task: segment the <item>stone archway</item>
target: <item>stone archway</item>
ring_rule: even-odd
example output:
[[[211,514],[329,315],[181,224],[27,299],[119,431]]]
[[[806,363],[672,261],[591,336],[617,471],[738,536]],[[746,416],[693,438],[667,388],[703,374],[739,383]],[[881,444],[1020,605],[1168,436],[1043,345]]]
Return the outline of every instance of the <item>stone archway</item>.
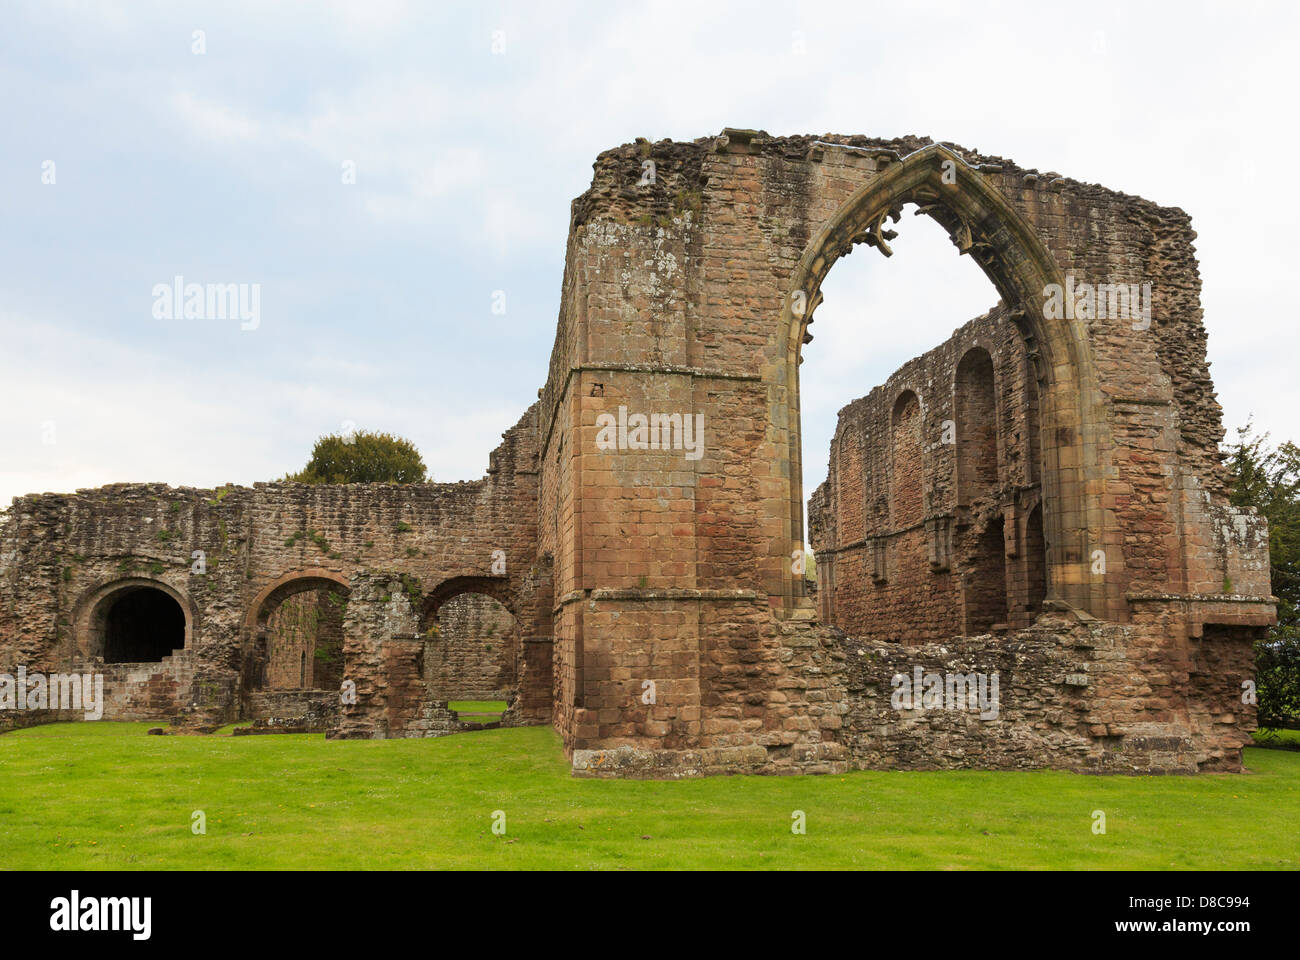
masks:
[[[460,595],[468,593],[483,594],[500,602],[518,622],[519,616],[513,592],[508,581],[501,577],[473,576],[456,576],[443,581],[429,591],[422,602],[420,614],[420,625],[422,633],[436,617],[439,609],[444,604]]]
[[[1047,553],[1047,598],[1099,615],[1107,615],[1109,581],[1094,580],[1087,575],[1087,553],[1104,541],[1100,507],[1101,475],[1084,467],[1097,462],[1100,434],[1104,427],[1091,349],[1082,320],[1048,319],[1044,312],[1044,294],[1051,284],[1065,285],[1061,269],[1040,237],[981,171],[941,144],[932,144],[901,159],[857,190],[810,240],[793,274],[779,320],[785,360],[767,375],[774,408],[787,410],[786,432],[789,446],[789,540],[785,551],[769,560],[781,567],[768,580],[783,583],[783,608],[788,612],[803,604],[803,578],[794,576],[784,558],[804,542],[799,370],[803,345],[813,339],[808,330],[821,299],[821,286],[833,265],[857,244],[866,243],[890,255],[888,222],[897,222],[904,206],[912,203],[946,229],[960,253],[973,255],[1004,301],[1032,362],[1039,390],[1039,429],[1041,440],[1044,535]]]
[[[243,651],[241,667],[242,685],[245,693],[268,686],[305,689],[334,688],[335,673],[342,668],[342,612],[337,615],[337,663],[333,664],[334,670],[325,670],[326,682],[315,682],[320,671],[315,661],[318,651],[313,640],[310,653],[304,649],[297,654],[303,659],[297,673],[302,682],[268,683],[267,671],[271,665],[272,652],[269,647],[272,631],[272,619],[287,601],[304,593],[328,591],[328,595],[346,598],[350,591],[348,581],[339,573],[321,568],[309,568],[285,574],[263,588],[251,604],[245,617]]]
[[[425,638],[423,677],[433,698],[451,701],[509,701],[516,695],[522,651],[522,629],[508,585],[498,577],[460,576],[443,581],[428,594],[421,606],[420,631]]]
[[[307,568],[282,575],[259,591],[245,616],[244,626],[245,632],[255,632],[265,628],[266,622],[275,606],[288,597],[304,591],[320,589],[336,589],[347,594],[349,590],[349,581],[338,572],[321,568]]]
[[[508,698],[509,706],[501,722],[507,725],[524,725],[550,722],[554,703],[553,646],[549,638],[526,635],[527,622],[520,614],[521,604],[506,578],[482,576],[455,576],[441,582],[426,595],[421,606],[419,624],[421,634],[426,636],[430,628],[438,622],[439,611],[451,601],[470,594],[483,595],[500,603],[513,619],[516,645],[514,673],[514,697]]]
[[[128,577],[107,582],[85,593],[77,603],[74,627],[77,656],[87,658],[103,658],[107,663],[158,662],[173,654],[192,646],[197,611],[192,601],[164,582],[142,577]],[[132,651],[145,651],[149,654],[136,660]],[[143,632],[162,633],[155,637],[135,636]]]

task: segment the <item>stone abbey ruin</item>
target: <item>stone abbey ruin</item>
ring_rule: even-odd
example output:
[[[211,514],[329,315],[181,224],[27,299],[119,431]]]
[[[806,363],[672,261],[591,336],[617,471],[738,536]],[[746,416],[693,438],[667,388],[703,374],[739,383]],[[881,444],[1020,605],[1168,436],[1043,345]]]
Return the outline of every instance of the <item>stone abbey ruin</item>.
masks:
[[[545,386],[493,453],[482,480],[456,484],[310,486],[279,482],[204,491],[143,483],[18,498],[0,521],[0,672],[98,671],[106,677],[105,718],[164,719],[199,730],[251,717],[261,729],[325,730],[330,738],[420,737],[466,729],[447,701],[498,695],[510,702],[502,724],[553,724],[578,775],[668,777],[723,773],[835,772],[856,768],[1053,768],[1106,774],[1238,770],[1255,714],[1242,689],[1253,676],[1252,643],[1273,621],[1265,522],[1228,504],[1190,219],[1183,211],[924,138],[811,137],[730,130],[689,143],[639,141],[599,155],[591,188],[573,203],[557,332]],[[858,243],[887,254],[901,213],[931,216],[991,279],[999,302],[840,413],[825,480],[806,497],[801,441],[799,368],[828,271]],[[66,716],[54,702],[46,711],[8,711],[0,722],[15,725]],[[817,588],[804,577],[801,546],[816,551]]]

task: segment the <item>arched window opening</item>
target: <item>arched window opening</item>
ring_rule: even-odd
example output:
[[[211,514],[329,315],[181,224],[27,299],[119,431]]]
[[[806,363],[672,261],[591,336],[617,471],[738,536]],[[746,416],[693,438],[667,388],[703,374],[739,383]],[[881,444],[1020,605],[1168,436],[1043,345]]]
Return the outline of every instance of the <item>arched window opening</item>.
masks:
[[[1041,504],[1032,510],[1026,522],[1025,547],[1026,584],[1027,588],[1024,609],[1029,620],[1041,613],[1046,594],[1047,586],[1046,553]]]
[[[977,348],[968,351],[958,365],[954,385],[954,399],[956,435],[957,501],[959,506],[968,507],[993,493],[999,485],[998,422],[993,362],[988,350]]]
[[[1042,502],[1036,353],[1026,344],[1022,314],[997,298],[1009,288],[993,284],[974,258],[953,255],[951,226],[925,217],[905,217],[890,240],[896,255],[886,261],[864,245],[834,263],[819,289],[814,343],[805,338],[799,353],[801,464],[817,464],[811,438],[826,436],[829,462],[825,478],[805,470],[810,547],[817,552],[817,584],[799,595],[814,595],[822,618],[857,638],[912,644],[1023,626],[1034,619],[1025,606],[1041,603],[1046,591],[1046,564],[1030,572],[1021,556],[1040,547],[1024,540],[1025,511]],[[832,407],[822,398],[829,384],[857,395],[846,406],[840,392],[838,418],[813,421]],[[864,394],[849,374],[855,366],[868,367],[877,386]]]
[[[891,499],[894,528],[901,530],[919,523],[924,515],[923,489],[924,469],[922,450],[922,422],[920,402],[914,393],[907,391],[900,395],[894,406],[891,422],[892,452],[892,494]]]

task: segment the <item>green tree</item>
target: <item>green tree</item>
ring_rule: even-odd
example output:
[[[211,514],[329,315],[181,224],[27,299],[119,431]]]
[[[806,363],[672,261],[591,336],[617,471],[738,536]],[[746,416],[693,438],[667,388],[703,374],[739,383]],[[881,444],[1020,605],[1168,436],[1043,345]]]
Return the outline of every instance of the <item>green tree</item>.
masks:
[[[1238,440],[1224,450],[1232,485],[1230,500],[1234,505],[1254,507],[1268,520],[1272,592],[1278,599],[1278,624],[1256,646],[1256,679],[1258,695],[1258,721],[1261,727],[1276,728],[1300,721],[1300,448],[1290,441],[1271,447],[1268,434],[1256,435],[1250,422],[1238,429]]]
[[[301,471],[286,476],[284,480],[312,484],[379,483],[417,483],[426,481],[427,470],[419,453],[410,441],[384,433],[359,431],[345,435],[326,435],[317,440],[309,461]]]

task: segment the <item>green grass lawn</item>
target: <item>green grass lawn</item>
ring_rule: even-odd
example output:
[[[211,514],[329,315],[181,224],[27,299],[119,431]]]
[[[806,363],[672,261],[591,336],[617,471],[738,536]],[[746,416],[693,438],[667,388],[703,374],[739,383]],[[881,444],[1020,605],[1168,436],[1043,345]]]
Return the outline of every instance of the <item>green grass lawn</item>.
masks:
[[[213,732],[213,736],[232,736],[235,729],[248,727],[252,727],[252,721],[242,721],[224,726]],[[166,729],[170,729],[170,724],[158,724]]]
[[[856,772],[840,776],[730,777],[674,782],[584,780],[571,778],[556,733],[545,727],[483,731],[435,739],[327,742],[322,736],[147,736],[150,725],[100,722],[39,727],[0,735],[0,867],[17,869],[498,868],[1125,868],[1148,869],[1298,868],[1300,859],[1300,752],[1249,749],[1250,774],[1189,777],[1101,777],[1052,772]],[[191,834],[191,813],[206,814],[207,835]],[[1094,810],[1106,812],[1106,834],[1092,833]],[[796,809],[806,814],[806,835],[790,831]],[[506,834],[492,833],[493,813],[505,811]]]
[[[507,703],[503,701],[449,701],[449,708],[458,713],[460,719],[467,722],[475,722],[482,723],[499,721],[501,714],[507,709]]]
[[[1253,734],[1254,738],[1258,743],[1280,749],[1300,749],[1300,730],[1278,729],[1274,731],[1255,730]]]

